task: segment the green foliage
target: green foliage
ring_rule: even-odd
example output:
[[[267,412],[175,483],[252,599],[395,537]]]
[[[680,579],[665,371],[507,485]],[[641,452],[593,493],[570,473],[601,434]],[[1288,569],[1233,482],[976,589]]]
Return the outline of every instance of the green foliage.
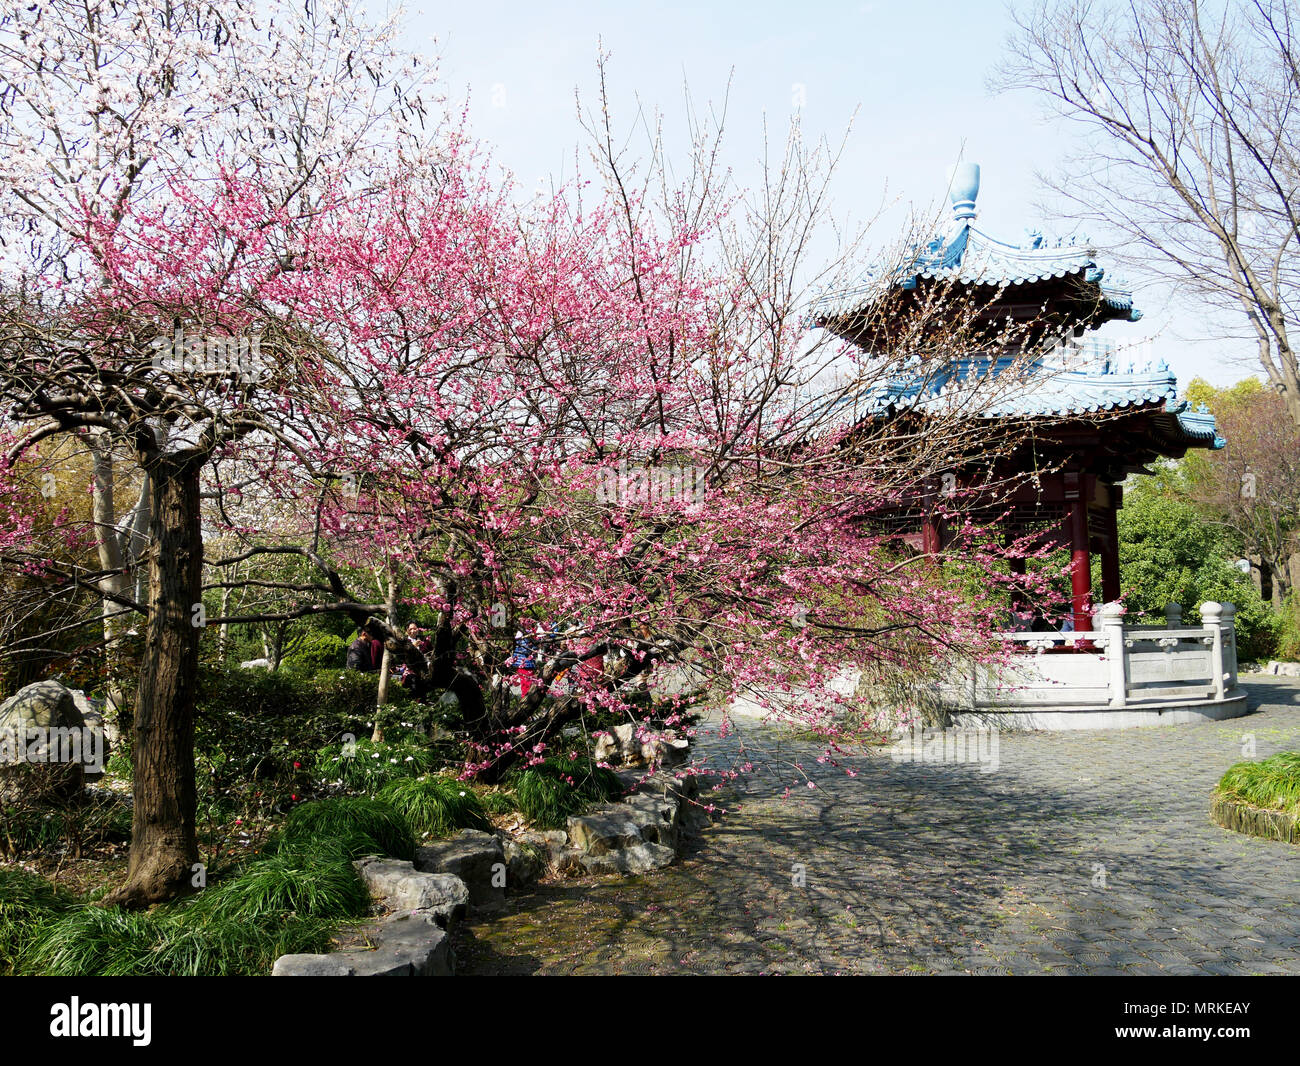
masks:
[[[295,639],[291,649],[282,658],[281,669],[310,674],[333,670],[338,673],[345,666],[348,642],[343,636],[323,631],[310,631]]]
[[[349,859],[368,854],[381,854],[410,861],[414,856],[413,824],[399,805],[365,797],[337,797],[306,803],[294,809],[285,824],[284,841],[293,848],[300,849],[334,840],[347,852]]]
[[[285,671],[241,670],[206,670],[200,673],[198,713],[196,719],[196,753],[200,787],[212,816],[220,820],[231,815],[273,808],[305,790],[309,783],[310,769],[321,746],[348,734],[367,735],[376,715],[377,677],[357,672],[327,671],[308,676]],[[405,693],[397,691],[393,698],[405,700]]]
[[[1277,653],[1281,658],[1292,661],[1300,660],[1300,591],[1293,591],[1288,597],[1279,615]]]
[[[315,775],[322,783],[341,787],[351,792],[378,793],[391,782],[428,773],[437,768],[439,757],[436,751],[411,736],[378,743],[365,739],[325,747],[317,753],[314,768]]]
[[[1231,602],[1237,607],[1237,640],[1240,659],[1268,657],[1276,642],[1277,622],[1268,605],[1263,602],[1249,577],[1233,567],[1234,554],[1222,530],[1204,520],[1190,502],[1141,481],[1126,493],[1124,505],[1118,514],[1121,580],[1126,606],[1132,621],[1160,622],[1169,601],[1182,605],[1184,622],[1196,622],[1200,603],[1208,601]]]
[[[414,838],[404,818],[389,805],[365,798],[339,798],[301,805],[290,816],[281,839],[268,851],[189,899],[145,913],[74,903],[36,876],[0,870],[0,971],[69,976],[98,975],[266,975],[276,957],[289,953],[328,951],[331,934],[340,922],[363,917],[369,912],[370,897],[351,860],[359,854],[379,853],[409,860],[414,856]]]
[[[1300,816],[1300,752],[1281,752],[1259,762],[1242,762],[1230,767],[1218,784],[1221,793],[1255,807],[1283,812]]]
[[[459,829],[466,828],[490,831],[492,827],[479,796],[466,784],[446,775],[434,775],[394,780],[381,791],[380,797],[404,815],[418,836],[446,836]]]
[[[534,766],[512,773],[510,777],[520,811],[534,824],[542,828],[553,829],[564,828],[569,816],[579,814],[592,805],[608,801],[623,792],[622,782],[613,771],[599,767],[586,755],[572,760],[562,756],[554,756]]]
[[[0,869],[0,976],[9,976],[16,973],[24,947],[39,935],[41,929],[55,920],[72,906],[72,900],[39,875],[17,868]]]

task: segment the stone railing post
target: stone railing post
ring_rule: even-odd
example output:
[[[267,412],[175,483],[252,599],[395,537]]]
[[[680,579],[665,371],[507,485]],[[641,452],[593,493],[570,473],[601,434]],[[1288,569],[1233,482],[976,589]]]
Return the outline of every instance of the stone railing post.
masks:
[[[1100,613],[1101,633],[1104,638],[1104,655],[1107,666],[1110,700],[1108,705],[1112,708],[1123,708],[1126,703],[1127,665],[1127,651],[1125,643],[1123,621],[1123,608],[1119,603],[1111,602],[1103,605]]]
[[[1238,683],[1237,668],[1237,655],[1235,639],[1235,619],[1236,609],[1234,604],[1223,602],[1220,627],[1222,632],[1225,682],[1228,691],[1235,689]]]
[[[1203,627],[1207,634],[1211,648],[1211,671],[1215,701],[1223,701],[1225,694],[1224,642],[1222,626],[1222,605],[1212,600],[1201,604],[1199,609]]]
[[[1168,628],[1179,628],[1182,624],[1182,609],[1180,604],[1171,602],[1166,605],[1165,610],[1165,615]]]

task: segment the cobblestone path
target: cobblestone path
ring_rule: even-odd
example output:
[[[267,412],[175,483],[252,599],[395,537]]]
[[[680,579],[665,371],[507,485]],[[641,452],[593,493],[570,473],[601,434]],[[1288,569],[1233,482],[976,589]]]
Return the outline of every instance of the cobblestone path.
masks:
[[[1108,973],[1300,974],[1300,847],[1234,834],[1211,823],[1208,793],[1252,735],[1258,757],[1300,747],[1300,684],[1280,680],[1249,683],[1254,713],[1226,722],[1136,730],[1001,735],[995,768],[896,761],[878,752],[848,758],[837,768],[816,763],[819,747],[750,721],[726,739],[703,739],[700,749],[722,759],[745,757],[755,765],[725,817],[704,829],[676,865],[644,879],[585,879],[548,885],[512,899],[503,913],[473,920],[457,937],[460,973]]]

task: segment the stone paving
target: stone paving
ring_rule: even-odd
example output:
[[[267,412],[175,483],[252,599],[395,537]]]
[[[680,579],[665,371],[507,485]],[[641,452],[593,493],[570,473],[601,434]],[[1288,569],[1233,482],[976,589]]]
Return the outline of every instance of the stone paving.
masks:
[[[1242,759],[1246,735],[1253,735],[1257,758],[1300,747],[1300,682],[1249,680],[1253,713],[1226,722],[1119,731],[1001,735],[996,768],[897,761],[877,751],[845,759],[838,768],[816,762],[819,747],[755,722],[739,722],[733,736],[705,738],[700,748],[720,759],[750,759],[754,764],[727,816],[705,828],[676,865],[646,878],[558,882],[512,899],[504,912],[466,925],[456,945],[460,973],[831,973],[1300,974],[1300,847],[1231,833],[1209,821],[1209,793],[1226,767]]]

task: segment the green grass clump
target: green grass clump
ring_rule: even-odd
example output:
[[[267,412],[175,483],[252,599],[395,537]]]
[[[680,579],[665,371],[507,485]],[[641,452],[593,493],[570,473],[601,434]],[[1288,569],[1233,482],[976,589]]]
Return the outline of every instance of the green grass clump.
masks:
[[[405,817],[417,835],[446,836],[457,830],[466,828],[489,831],[492,827],[479,796],[467,785],[449,776],[434,774],[418,778],[394,780],[379,795]]]
[[[59,919],[42,927],[24,952],[22,973],[56,976],[209,976],[266,975],[278,955],[303,952],[318,953],[327,950],[334,923],[315,918],[289,916],[270,923],[252,923],[200,914],[193,904],[148,913],[85,905],[72,908]]]
[[[1259,762],[1245,762],[1234,765],[1224,774],[1219,784],[1219,791],[1226,796],[1256,807],[1300,816],[1300,752],[1281,752]]]
[[[485,812],[490,815],[505,815],[519,810],[519,804],[512,792],[496,789],[485,789],[479,793],[479,798]]]
[[[74,904],[72,899],[57,889],[43,877],[25,870],[13,868],[0,870],[0,976],[10,976],[16,972],[25,947],[38,935],[41,928],[54,921]]]
[[[195,919],[266,924],[290,915],[330,920],[338,920],[365,915],[369,906],[368,892],[351,863],[353,852],[344,841],[312,841],[310,845],[282,843],[278,851],[247,864],[239,872],[204,889],[184,910]]]
[[[570,816],[579,814],[591,806],[608,801],[624,792],[622,782],[613,771],[599,767],[588,757],[580,756],[573,760],[563,757],[552,757],[536,765],[512,774],[511,779],[520,811],[534,824],[542,828],[553,829],[563,828]]]
[[[368,854],[380,854],[409,861],[414,858],[415,843],[411,823],[400,808],[390,802],[364,797],[338,797],[309,802],[297,807],[287,819],[284,830],[284,841],[288,844],[303,848],[332,840],[339,841],[353,858]]]

